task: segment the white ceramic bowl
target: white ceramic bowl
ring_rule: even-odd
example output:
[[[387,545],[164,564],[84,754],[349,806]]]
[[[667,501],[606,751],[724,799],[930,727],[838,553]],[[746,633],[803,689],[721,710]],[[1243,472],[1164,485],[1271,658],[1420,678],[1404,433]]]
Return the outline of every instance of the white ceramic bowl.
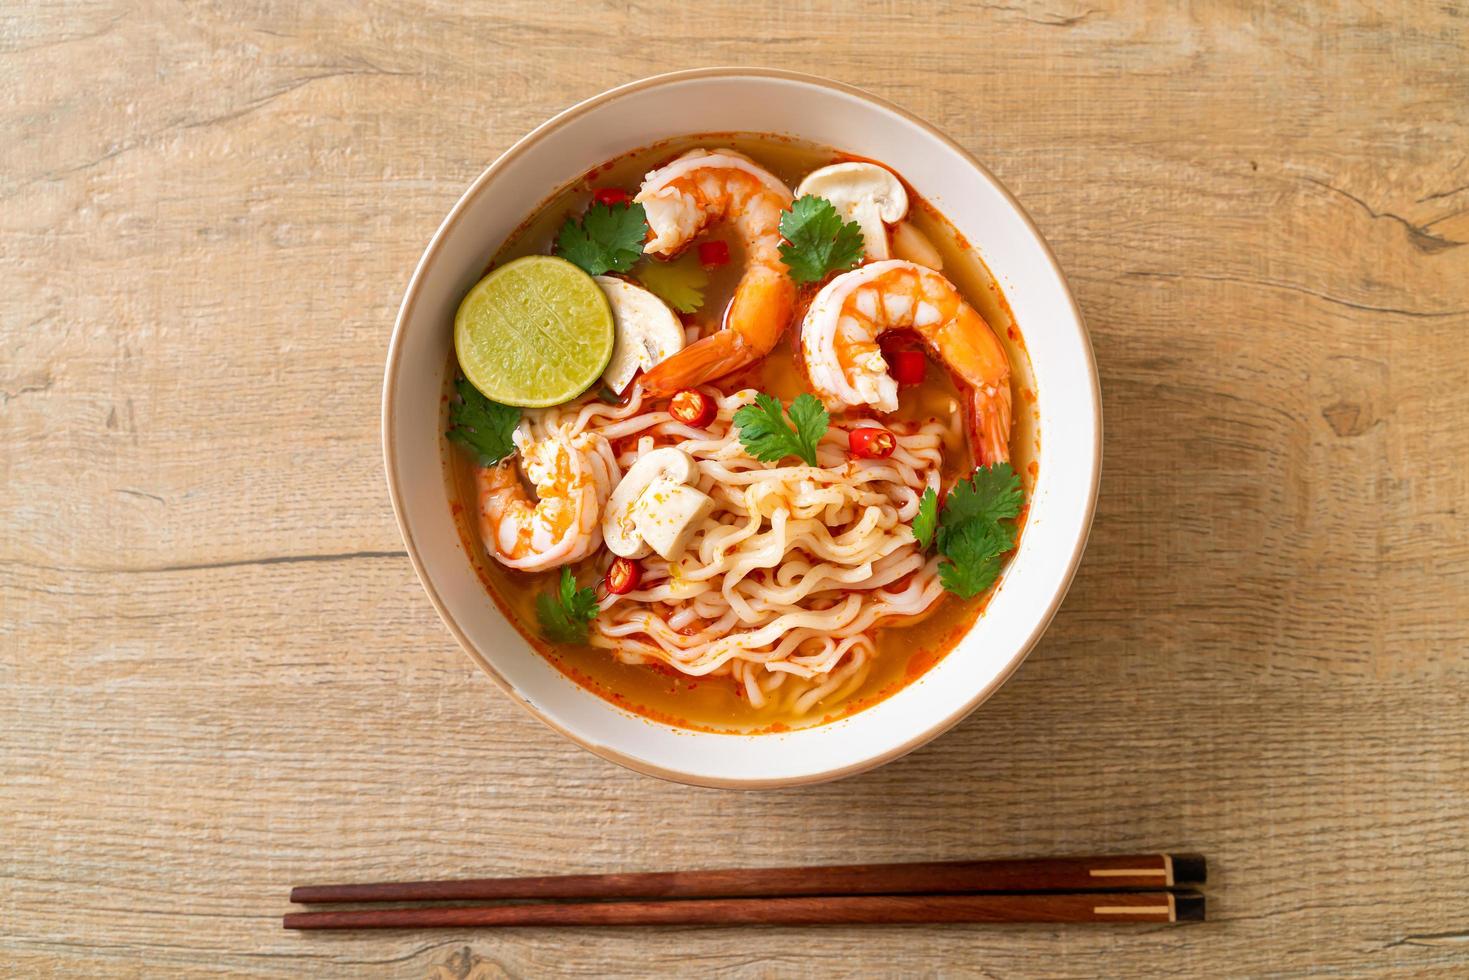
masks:
[[[395,512],[409,555],[431,600],[464,649],[504,690],[549,726],[609,760],[647,774],[702,785],[755,788],[822,781],[864,771],[904,754],[949,729],[992,694],[1024,659],[1060,605],[1081,557],[1092,517],[1100,472],[1101,422],[1097,374],[1082,318],[1050,249],[1020,206],[987,170],[955,143],[903,110],[854,88],[808,75],[758,69],[707,69],[657,76],[614,89],[562,112],[511,147],[473,183],[443,222],[418,264],[403,300],[387,359],[382,419],[387,476]],[[998,279],[1024,335],[1037,385],[1041,440],[1039,473],[1022,542],[986,612],[967,636],[930,671],[895,695],[846,719],[793,733],[741,736],[679,730],[624,712],[567,679],[533,650],[503,617],[471,567],[452,520],[440,463],[440,397],[457,306],[503,241],[537,204],[596,165],[662,139],[697,133],[737,131],[785,134],[882,161],[896,169],[965,235]]]

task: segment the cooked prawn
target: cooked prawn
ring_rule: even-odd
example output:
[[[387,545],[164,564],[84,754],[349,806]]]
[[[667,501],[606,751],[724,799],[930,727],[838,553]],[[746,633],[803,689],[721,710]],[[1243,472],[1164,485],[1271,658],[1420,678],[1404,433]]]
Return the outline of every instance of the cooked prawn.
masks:
[[[1008,460],[1012,412],[1009,362],[1001,343],[981,315],[966,302],[955,286],[940,273],[904,260],[878,261],[835,277],[815,296],[801,326],[801,350],[810,384],[829,408],[866,405],[886,414],[898,408],[898,384],[889,374],[877,340],[888,330],[912,329],[924,340],[930,351],[972,390],[970,410],[978,458],[983,465]]]
[[[753,364],[773,349],[793,315],[796,290],[779,255],[781,211],[791,205],[792,193],[781,181],[746,157],[733,151],[694,149],[647,176],[635,200],[644,206],[652,236],[644,247],[645,253],[671,256],[709,226],[721,220],[733,223],[746,248],[747,265],[737,286],[722,328],[661,362],[642,377],[642,388],[652,397],[668,396],[680,388],[693,387]]]
[[[556,433],[534,442],[521,427],[514,434],[521,464],[513,457],[478,471],[478,489],[482,540],[492,547],[495,557],[506,566],[527,571],[539,571],[581,560],[601,544],[600,517],[608,488],[591,444],[593,436]],[[533,501],[526,492],[520,473],[521,469],[535,488],[537,499]]]

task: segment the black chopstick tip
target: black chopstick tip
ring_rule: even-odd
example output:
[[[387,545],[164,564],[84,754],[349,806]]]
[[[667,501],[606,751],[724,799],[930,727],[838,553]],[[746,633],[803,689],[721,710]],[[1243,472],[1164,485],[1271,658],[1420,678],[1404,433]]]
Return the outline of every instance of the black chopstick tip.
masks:
[[[1206,905],[1205,896],[1199,893],[1187,892],[1174,895],[1175,918],[1176,922],[1201,922],[1206,920]]]
[[[1204,856],[1197,854],[1180,854],[1171,856],[1173,876],[1173,882],[1174,886],[1197,885],[1205,884],[1207,880],[1207,866]]]

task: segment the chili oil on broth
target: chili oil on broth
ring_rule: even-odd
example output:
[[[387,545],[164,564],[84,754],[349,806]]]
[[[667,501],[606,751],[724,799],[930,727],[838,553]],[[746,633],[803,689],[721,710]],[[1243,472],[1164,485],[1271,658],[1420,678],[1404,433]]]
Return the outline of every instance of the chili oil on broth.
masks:
[[[587,645],[551,643],[539,634],[534,597],[556,589],[560,569],[531,573],[506,568],[488,554],[479,536],[475,461],[462,449],[441,438],[441,453],[456,525],[473,566],[495,602],[528,642],[570,679],[621,708],[675,726],[715,732],[744,733],[791,730],[827,722],[870,706],[919,678],[961,640],[983,610],[987,594],[965,601],[946,592],[925,614],[900,624],[876,626],[873,663],[862,685],[842,699],[823,701],[805,715],[795,716],[775,704],[754,709],[732,677],[691,677],[662,664],[623,664],[608,651]],[[788,138],[742,134],[711,134],[658,143],[611,160],[550,197],[506,240],[485,271],[524,255],[548,254],[565,219],[586,209],[596,188],[619,187],[634,193],[646,173],[689,149],[729,147],[745,153],[794,189],[808,172],[852,156]],[[1039,439],[1033,372],[1018,327],[993,275],[952,225],[910,189],[910,221],[934,243],[943,260],[943,272],[993,328],[1010,358],[1015,411],[1011,440],[1012,464],[1030,498],[1036,477]],[[754,386],[786,402],[808,390],[799,366],[796,339],[801,315],[816,286],[805,286],[795,321],[775,349],[760,364],[714,383],[725,393]],[[902,388],[896,418],[915,421],[931,417],[963,419],[961,395],[948,371],[929,358],[923,383]],[[744,266],[743,245],[728,225],[721,225],[694,242],[722,240],[730,246],[730,262],[711,271],[703,307],[684,322],[698,325],[702,335],[717,330]],[[945,435],[944,489],[971,472],[974,460],[961,421]],[[581,585],[599,583],[610,558],[604,547],[572,567]],[[451,350],[445,377],[441,431],[447,431],[447,411],[458,370]]]

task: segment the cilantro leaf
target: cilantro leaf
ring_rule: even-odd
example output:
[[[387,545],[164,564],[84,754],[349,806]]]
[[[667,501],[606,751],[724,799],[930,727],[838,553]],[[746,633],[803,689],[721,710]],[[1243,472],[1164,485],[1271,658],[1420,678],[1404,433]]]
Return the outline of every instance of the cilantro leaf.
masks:
[[[945,554],[948,560],[939,565],[940,580],[945,589],[967,599],[987,590],[998,577],[1002,566],[1001,556],[1013,546],[1013,529],[1009,534],[997,525],[974,521],[959,526],[948,535]]]
[[[774,462],[796,453],[798,446],[795,434],[783,417],[783,409],[779,401],[764,392],[757,394],[753,405],[743,406],[734,413],[733,422],[739,431],[738,435],[743,446],[752,457],[765,462]]]
[[[796,436],[800,446],[796,454],[813,466],[816,465],[816,448],[829,426],[830,415],[820,400],[808,393],[804,393],[794,398],[787,413],[795,426]]]
[[[816,447],[829,425],[829,414],[820,401],[810,394],[801,394],[790,404],[789,417],[795,428],[784,419],[780,402],[768,394],[758,393],[755,404],[742,407],[733,416],[742,445],[752,457],[765,462],[776,462],[790,455],[798,456],[809,465],[817,466]]]
[[[1008,462],[977,469],[967,480],[961,480],[948,495],[938,519],[935,537],[938,551],[946,560],[939,565],[940,580],[945,589],[967,599],[987,590],[998,577],[1003,566],[1003,556],[1015,547],[1016,528],[1012,522],[1019,514],[1024,502],[1019,480]],[[921,520],[926,521],[922,499],[919,512],[914,521],[915,538],[919,536]],[[925,501],[932,491],[925,491]]]
[[[927,487],[920,498],[918,510],[913,519],[911,529],[922,550],[926,551],[932,542],[937,526],[937,496],[933,487]]]
[[[538,619],[546,637],[554,642],[571,643],[586,642],[588,635],[588,625],[597,615],[599,610],[593,588],[577,589],[575,579],[569,567],[563,567],[559,587],[556,593],[542,593],[537,596],[535,605]]]
[[[645,259],[634,268],[633,275],[648,289],[679,313],[694,313],[704,304],[704,292],[709,280],[708,273],[697,259],[696,253],[690,251],[671,261]]]
[[[610,271],[627,272],[642,255],[647,231],[646,215],[642,204],[605,205],[593,203],[579,221],[569,217],[557,234],[556,253],[579,266],[590,275],[600,275]]]
[[[481,466],[489,466],[514,453],[515,447],[511,437],[520,420],[522,410],[492,401],[479,392],[467,379],[461,378],[454,384],[460,400],[452,405],[450,411],[450,428],[446,434],[450,440],[465,446],[476,455]]]
[[[945,501],[942,520],[938,533],[939,549],[944,550],[947,530],[975,520],[990,524],[1018,516],[1023,500],[1019,478],[1008,463],[998,463],[991,466],[975,470],[968,480],[961,480],[950,492]]]
[[[840,213],[828,200],[812,195],[805,195],[794,202],[789,210],[781,214],[779,229],[785,240],[779,247],[781,257],[795,282],[817,282],[834,270],[844,270],[854,268],[864,257],[863,238],[859,224],[854,221],[843,223]]]

